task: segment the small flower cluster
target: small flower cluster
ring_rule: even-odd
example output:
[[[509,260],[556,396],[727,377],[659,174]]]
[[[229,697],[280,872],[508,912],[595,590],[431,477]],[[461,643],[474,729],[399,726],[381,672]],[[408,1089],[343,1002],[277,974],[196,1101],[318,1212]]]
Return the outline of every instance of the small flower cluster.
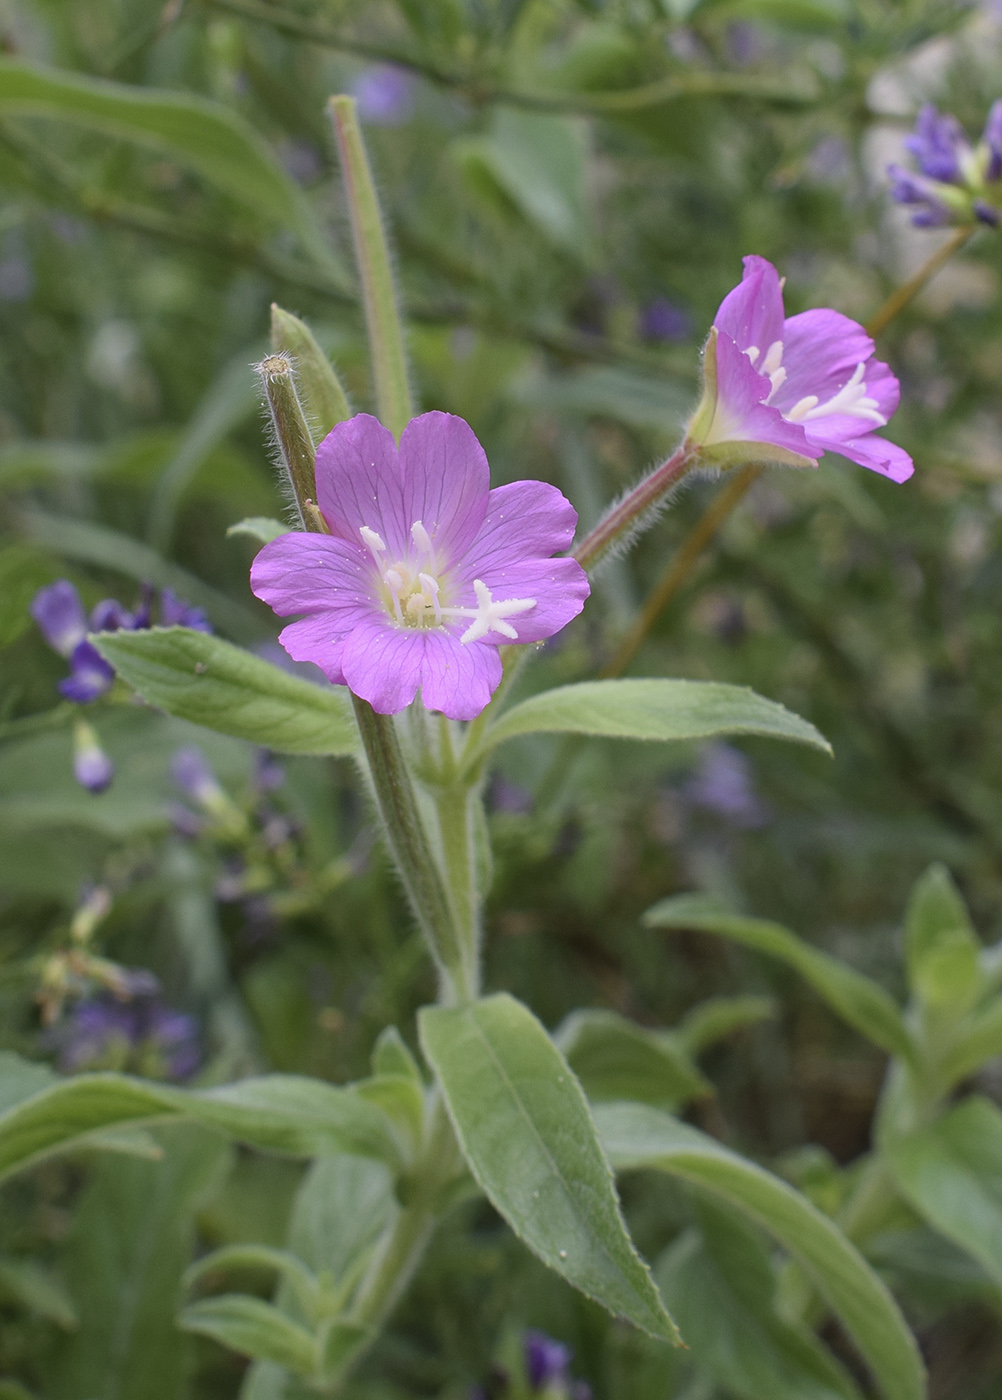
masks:
[[[63,578],[43,588],[34,597],[30,610],[48,644],[70,662],[70,675],[58,684],[59,692],[67,699],[79,704],[89,704],[108,692],[114,680],[114,670],[87,639],[89,633],[123,630],[144,630],[153,626],[153,590],[146,587],[135,610],[128,610],[116,599],[104,599],[93,608],[88,618],[76,587]],[[160,591],[159,608],[161,627],[183,626],[206,632],[212,630],[205,613],[180,599],[173,590],[166,588]]]
[[[469,1400],[528,1400],[531,1396],[543,1400],[592,1400],[592,1389],[587,1383],[571,1378],[570,1370],[573,1353],[569,1347],[538,1330],[530,1329],[523,1333],[520,1362],[514,1369],[521,1373],[514,1376],[502,1367],[495,1367],[487,1387],[476,1386]]]
[[[991,106],[980,143],[973,147],[956,117],[940,113],[932,104],[922,107],[914,132],[904,143],[919,165],[918,173],[895,163],[888,167],[892,198],[902,204],[917,207],[911,222],[918,227],[940,227],[950,225],[969,225],[979,221],[995,229],[1002,220],[1002,98]]]
[[[170,766],[172,780],[186,801],[172,804],[171,817],[175,830],[187,839],[204,841],[223,865],[214,889],[217,900],[240,906],[245,919],[247,937],[255,941],[268,934],[278,919],[311,911],[354,872],[350,861],[338,856],[318,873],[308,869],[297,823],[274,804],[273,795],[285,782],[285,770],[267,750],[258,750],[246,798],[238,802],[226,792],[201,749],[191,746],[175,751]]]
[[[202,1060],[197,1019],[174,1009],[162,1000],[156,979],[147,972],[142,986],[124,998],[105,990],[78,1002],[64,1021],[51,1033],[50,1040],[58,1051],[61,1069],[71,1073],[99,1070],[127,1071],[158,1080],[183,1081],[194,1075]]]

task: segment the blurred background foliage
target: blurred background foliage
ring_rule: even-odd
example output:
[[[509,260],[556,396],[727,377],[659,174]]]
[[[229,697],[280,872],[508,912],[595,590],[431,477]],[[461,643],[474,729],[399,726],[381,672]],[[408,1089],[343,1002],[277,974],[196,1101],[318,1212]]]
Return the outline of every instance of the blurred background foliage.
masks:
[[[298,759],[267,775],[247,747],[138,708],[115,692],[89,715],[118,773],[100,797],[73,784],[69,710],[54,689],[63,672],[27,612],[39,586],[69,577],[88,604],[168,585],[207,611],[219,633],[270,654],[276,625],[246,586],[253,541],[225,534],[242,517],[282,514],[249,367],[265,348],[272,300],[308,320],[361,410],[373,406],[346,217],[324,104],[333,91],[356,94],[393,238],[419,404],[467,417],[487,449],[495,483],[529,475],[558,483],[585,523],[674,442],[697,391],[699,345],[749,251],[779,265],[790,312],[827,304],[862,320],[936,248],[942,233],[913,230],[887,199],[884,172],[925,99],[955,112],[975,136],[1000,85],[1002,7],[923,0],[23,0],[0,0],[0,996],[3,1046],[71,1068],[107,1065],[169,1075],[178,1039],[195,1037],[205,1082],[269,1067],[342,1079],[364,1072],[375,1035],[390,1020],[412,1040],[412,1010],[432,993],[431,974],[346,763]],[[834,743],[835,760],[764,742],[691,751],[531,739],[509,747],[490,793],[497,866],[488,933],[488,982],[523,996],[551,1027],[576,1005],[609,1006],[647,1025],[672,1026],[706,997],[757,994],[743,1025],[703,1058],[716,1092],[692,1110],[704,1128],[772,1162],[810,1142],[845,1163],[864,1148],[883,1062],[780,968],[701,935],[640,929],[639,914],[661,895],[702,889],[781,922],[900,991],[900,922],[908,887],[932,858],[953,870],[984,939],[999,936],[1002,905],[1002,670],[1002,312],[997,234],[981,230],[879,339],[904,391],[891,432],[916,458],[916,476],[900,488],[833,457],[810,474],[772,473],[759,481],[646,638],[629,673],[738,680],[808,716]],[[281,1242],[299,1169],[244,1153],[229,1159],[201,1130],[183,1130],[164,1170],[137,1160],[47,1166],[0,1195],[0,1396],[235,1396],[239,1362],[172,1329],[178,1276],[195,1240]],[[414,1293],[351,1395],[463,1397],[519,1325],[532,1322],[571,1341],[597,1396],[641,1400],[727,1396],[683,1355],[667,1359],[544,1274],[483,1209],[444,1232]],[[586,615],[536,661],[530,686],[597,674],[719,484],[700,482],[597,585]],[[990,1289],[940,1260],[911,1299],[939,1400],[998,1397],[1002,1334]],[[139,1028],[116,1021],[88,963],[53,1010],[36,999],[47,968],[71,950],[156,974],[158,1007]],[[626,1197],[638,1240],[652,1258],[693,1214],[680,1192],[647,1184]],[[171,756],[197,742],[228,797],[214,809],[180,814]],[[111,1335],[119,1297],[135,1299],[137,1316]],[[91,919],[94,886],[111,895]]]

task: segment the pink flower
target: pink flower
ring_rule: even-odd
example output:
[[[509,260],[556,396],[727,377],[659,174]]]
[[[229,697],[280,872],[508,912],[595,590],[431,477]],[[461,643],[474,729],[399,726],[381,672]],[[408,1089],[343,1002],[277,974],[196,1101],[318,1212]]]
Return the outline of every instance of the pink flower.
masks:
[[[745,257],[743,280],[720,304],[706,352],[706,392],[689,430],[689,440],[704,449],[703,455],[723,462],[765,460],[812,466],[828,450],[901,483],[913,474],[912,460],[901,448],[875,434],[888,423],[899,402],[899,383],[887,365],[874,358],[874,343],[861,325],[830,309],[816,309],[785,319],[781,283],[775,268],[762,257]]]
[[[522,481],[490,490],[488,460],[470,427],[461,418],[433,411],[410,421],[397,448],[392,433],[365,413],[337,425],[317,449],[316,471],[318,505],[331,535],[290,532],[264,546],[250,570],[252,590],[281,616],[301,614],[278,638],[293,660],[315,662],[334,684],[344,684],[384,715],[400,712],[420,694],[425,707],[458,720],[472,720],[486,707],[501,678],[500,644],[538,642],[556,633],[580,612],[590,591],[584,572],[573,559],[550,557],[570,544],[578,517],[557,488],[539,481]]]

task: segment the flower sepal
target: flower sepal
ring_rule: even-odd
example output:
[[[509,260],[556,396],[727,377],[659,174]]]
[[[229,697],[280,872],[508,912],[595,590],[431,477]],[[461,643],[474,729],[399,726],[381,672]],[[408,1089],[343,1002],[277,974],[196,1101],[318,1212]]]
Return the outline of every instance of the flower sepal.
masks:
[[[715,325],[710,331],[702,354],[703,377],[703,395],[686,429],[685,447],[695,456],[694,467],[726,470],[746,465],[783,466],[814,469],[817,460],[768,441],[735,439],[721,436],[727,429],[725,424],[726,410],[720,399],[720,377],[717,354],[719,333]]]

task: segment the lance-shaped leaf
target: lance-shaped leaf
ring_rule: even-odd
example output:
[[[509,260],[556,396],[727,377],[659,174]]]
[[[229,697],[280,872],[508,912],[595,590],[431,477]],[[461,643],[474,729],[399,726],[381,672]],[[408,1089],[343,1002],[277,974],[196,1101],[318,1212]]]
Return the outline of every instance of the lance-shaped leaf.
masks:
[[[646,1167],[663,1170],[718,1194],[771,1234],[798,1261],[854,1341],[887,1400],[924,1400],[924,1371],[915,1341],[889,1291],[835,1225],[791,1186],[707,1136],[656,1109],[642,1105],[620,1104],[596,1107],[595,1115],[601,1139],[614,1166],[622,1170]]]
[[[719,1206],[700,1193],[695,1203],[699,1228],[685,1231],[655,1265],[655,1276],[663,1295],[676,1316],[695,1359],[729,1393],[746,1400],[860,1400],[859,1392],[841,1366],[805,1326],[795,1326],[781,1317],[776,1307],[777,1281],[771,1261],[758,1235],[736,1212]]]
[[[712,1093],[712,1087],[684,1051],[678,1048],[670,1036],[647,1029],[609,1010],[596,1009],[573,1012],[554,1033],[554,1041],[565,1056],[591,1101],[635,1100],[669,1108]]]
[[[313,257],[339,283],[344,276],[301,189],[284,171],[256,131],[230,109],[208,99],[188,93],[140,88],[6,58],[0,60],[0,114],[55,118],[118,139],[146,146],[181,162],[251,213],[275,227],[294,230]]]
[[[901,1190],[928,1222],[976,1258],[1002,1288],[1002,1114],[996,1106],[983,1097],[972,1097],[935,1123],[887,1146],[886,1156]]]
[[[886,1051],[914,1062],[915,1048],[898,1005],[884,989],[859,972],[836,959],[807,945],[786,928],[770,921],[735,915],[715,902],[699,896],[676,896],[658,902],[642,916],[646,927],[702,930],[725,937],[777,958],[795,968],[849,1025]]]
[[[344,693],[307,682],[217,637],[180,627],[96,634],[90,639],[115,669],[146,701],[176,716],[285,754],[351,754],[357,746],[356,730]]]
[[[315,1370],[317,1359],[316,1343],[311,1333],[292,1321],[275,1307],[257,1298],[238,1294],[227,1294],[194,1303],[183,1309],[176,1320],[182,1330],[207,1336],[244,1355],[281,1364],[298,1375],[309,1377]]]
[[[792,740],[829,752],[831,747],[813,725],[774,701],[767,700],[746,687],[693,680],[631,679],[586,682],[541,692],[506,711],[484,734],[482,752],[514,737],[535,732],[555,732],[650,741],[689,741],[727,734],[748,734]]]
[[[439,1079],[461,1147],[479,1185],[513,1230],[542,1260],[581,1291],[654,1336],[677,1342],[677,1330],[665,1311],[648,1270],[633,1247],[621,1215],[610,1169],[599,1143],[587,1101],[573,1073],[540,1023],[527,1008],[505,993],[456,1008],[423,1008],[419,1020],[422,1048]]]
[[[0,1115],[0,1177],[53,1153],[88,1144],[95,1131],[115,1125],[181,1117],[203,1122],[242,1142],[264,1149],[308,1158],[332,1150],[346,1150],[400,1167],[401,1152],[396,1130],[380,1108],[350,1090],[300,1076],[271,1075],[205,1091],[189,1091],[110,1073],[81,1075],[59,1081],[19,1101]]]

